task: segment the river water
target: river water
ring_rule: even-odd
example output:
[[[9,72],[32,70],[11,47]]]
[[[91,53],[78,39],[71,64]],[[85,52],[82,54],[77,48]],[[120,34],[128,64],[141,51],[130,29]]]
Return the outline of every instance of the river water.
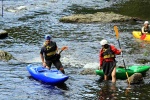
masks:
[[[6,0],[3,2],[4,10],[3,17],[0,17],[0,29],[3,29],[9,31],[9,37],[5,39],[0,39],[0,45],[1,49],[10,53],[16,58],[7,62],[3,61],[0,61],[0,100],[38,100],[42,99],[47,100],[101,100],[109,99],[130,100],[132,99],[141,100],[150,99],[149,72],[147,72],[147,76],[144,79],[144,84],[139,84],[128,86],[128,84],[121,80],[117,80],[116,84],[112,86],[111,82],[106,83],[102,83],[98,82],[99,76],[89,74],[85,75],[79,73],[85,68],[96,68],[99,64],[99,60],[98,58],[100,46],[99,41],[104,38],[114,45],[118,46],[113,29],[114,24],[118,26],[119,30],[120,37],[119,37],[123,51],[126,65],[131,65],[142,64],[149,65],[149,49],[150,44],[133,38],[131,33],[133,30],[137,30],[141,27],[143,22],[133,23],[91,23],[86,24],[82,23],[78,24],[64,23],[59,22],[59,19],[64,16],[71,15],[75,13],[73,9],[81,7],[88,7],[94,9],[100,9],[104,8],[109,7],[114,4],[120,0],[78,0]],[[67,50],[62,52],[61,59],[67,74],[70,78],[61,86],[53,86],[46,84],[41,83],[33,79],[26,70],[26,65],[31,64],[40,65],[41,63],[39,53],[41,47],[44,41],[44,34],[50,34],[53,38],[54,41],[56,41],[59,48],[63,46],[67,46],[70,48]],[[122,63],[121,56],[117,56],[118,65],[123,65]],[[22,9],[16,7],[21,7],[25,9]],[[145,61],[144,63],[141,61]]]

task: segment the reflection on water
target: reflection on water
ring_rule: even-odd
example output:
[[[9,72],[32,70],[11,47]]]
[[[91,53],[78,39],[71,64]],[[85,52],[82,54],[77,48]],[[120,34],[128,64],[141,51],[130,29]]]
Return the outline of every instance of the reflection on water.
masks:
[[[109,100],[113,100],[117,99],[117,89],[116,84],[110,84],[107,82],[104,83],[104,84],[100,86],[99,96],[98,100],[104,100],[108,99]]]
[[[121,85],[119,85],[121,81],[118,81],[116,84],[112,84],[108,82],[105,82],[101,83],[100,87],[99,85],[100,89],[97,93],[98,97],[98,100],[125,100],[123,99],[127,100],[136,99],[140,100],[149,99],[150,97],[149,95],[148,95],[150,91],[148,90],[150,89],[146,88],[148,86],[143,84],[127,85],[128,84],[123,85],[124,83],[120,86]]]

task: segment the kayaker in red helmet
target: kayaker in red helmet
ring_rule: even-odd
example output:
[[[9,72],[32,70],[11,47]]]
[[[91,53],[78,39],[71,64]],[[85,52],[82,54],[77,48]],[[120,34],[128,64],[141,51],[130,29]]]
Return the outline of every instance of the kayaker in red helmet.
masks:
[[[108,40],[102,39],[104,40],[100,41],[101,46],[102,44],[102,48],[101,48],[99,57],[100,59],[100,69],[103,69],[104,75],[104,80],[108,80],[108,78],[110,75],[111,73],[112,81],[114,84],[116,81],[116,62],[115,58],[116,56],[114,55],[118,55],[121,54],[122,49],[121,51],[121,49],[117,49],[114,45],[109,45],[107,41]]]
[[[145,20],[144,25],[141,30],[142,34],[145,34],[150,33],[150,26],[148,21],[146,21]]]
[[[56,42],[52,41],[51,40],[51,36],[50,35],[46,35],[45,38],[44,46],[41,48],[40,55],[42,62],[43,66],[49,69],[51,68],[52,63],[53,63],[55,67],[63,73],[65,73],[64,69],[62,65],[62,62],[61,64],[59,57],[60,59],[60,54],[57,53],[58,49],[57,51],[57,46]]]

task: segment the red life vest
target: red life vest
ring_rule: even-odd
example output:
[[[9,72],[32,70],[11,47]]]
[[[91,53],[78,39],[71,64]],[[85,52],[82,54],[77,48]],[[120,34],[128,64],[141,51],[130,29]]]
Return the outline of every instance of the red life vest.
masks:
[[[102,57],[103,57],[105,61],[113,61],[115,58],[115,53],[111,50],[111,46],[109,44],[109,47],[107,49],[103,48],[102,52],[103,50]]]

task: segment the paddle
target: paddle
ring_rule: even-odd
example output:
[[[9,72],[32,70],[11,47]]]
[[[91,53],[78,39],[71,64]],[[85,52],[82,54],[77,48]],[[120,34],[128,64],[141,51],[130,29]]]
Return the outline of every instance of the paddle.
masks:
[[[63,46],[59,52],[59,53],[54,54],[56,55],[56,59],[60,59],[61,56],[60,55],[63,50],[67,50],[69,48],[67,46]]]
[[[139,38],[142,40],[144,40],[146,38],[146,34],[144,34]]]
[[[120,49],[121,49],[120,41],[119,40],[119,36],[118,27],[116,26],[114,26],[114,30],[116,34],[116,38],[118,42]],[[128,79],[129,85],[130,83],[130,82],[129,78],[125,64],[124,58],[123,60],[123,63],[126,71],[126,75]],[[123,58],[123,54],[121,52],[122,58]]]
[[[67,50],[69,48],[67,46],[63,46],[58,54],[60,54],[63,50]]]

